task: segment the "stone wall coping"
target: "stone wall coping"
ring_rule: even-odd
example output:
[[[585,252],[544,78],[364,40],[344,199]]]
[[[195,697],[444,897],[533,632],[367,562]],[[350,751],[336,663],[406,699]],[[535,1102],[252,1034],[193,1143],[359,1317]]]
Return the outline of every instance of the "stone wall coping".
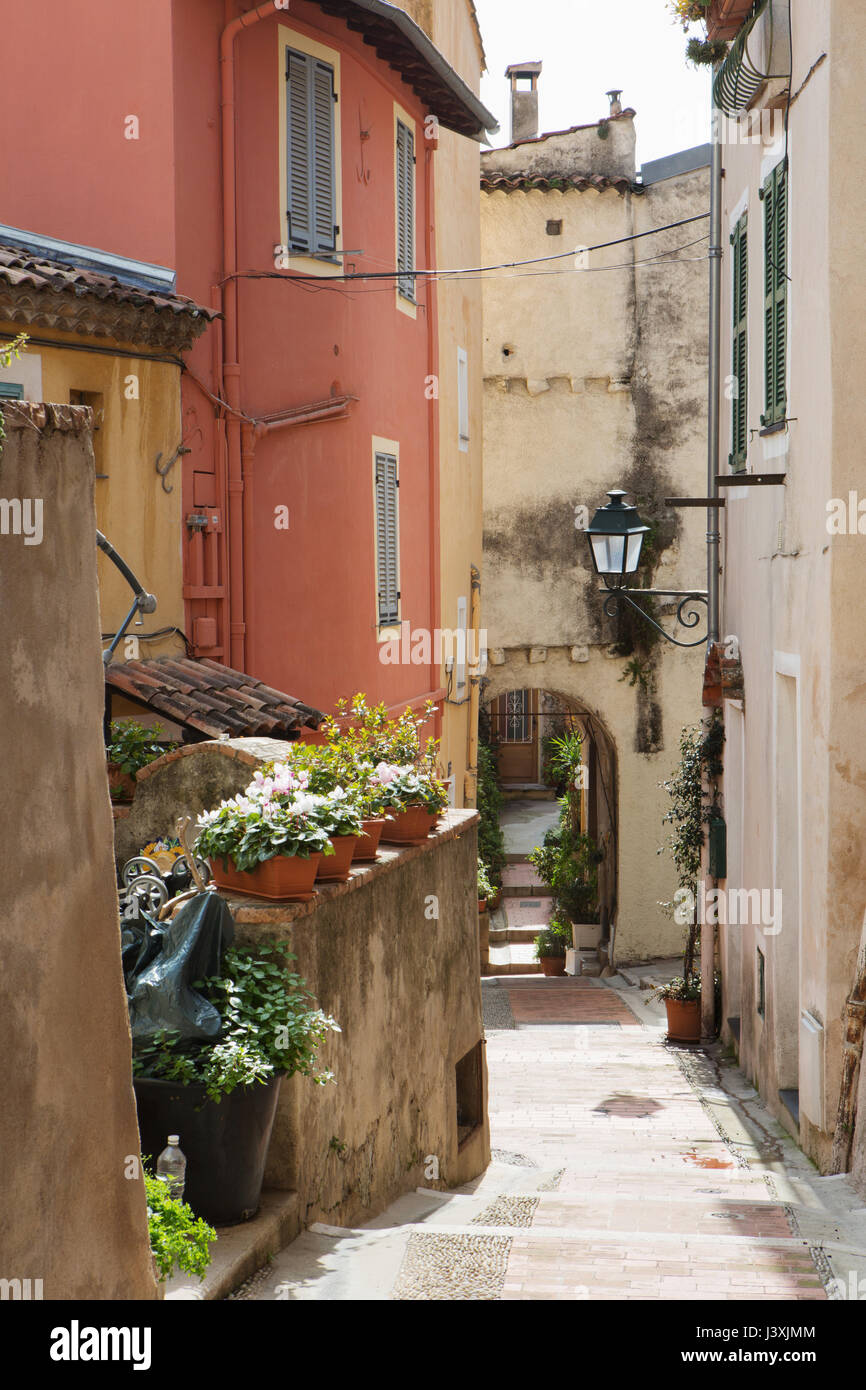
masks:
[[[379,857],[375,863],[359,865],[352,869],[349,880],[345,883],[319,885],[315,899],[306,903],[272,903],[260,899],[228,893],[222,893],[237,923],[263,925],[283,923],[314,915],[319,908],[333,898],[357,891],[412,860],[426,854],[446,842],[459,839],[469,829],[478,823],[480,818],[477,810],[451,808],[443,814],[442,820],[422,845],[403,847],[380,847]]]
[[[189,756],[206,751],[216,751],[228,758],[235,759],[248,765],[254,770],[264,762],[277,757],[280,749],[292,746],[288,740],[259,737],[207,740],[185,745],[156,759],[139,770],[134,778],[139,784],[169,764]]]

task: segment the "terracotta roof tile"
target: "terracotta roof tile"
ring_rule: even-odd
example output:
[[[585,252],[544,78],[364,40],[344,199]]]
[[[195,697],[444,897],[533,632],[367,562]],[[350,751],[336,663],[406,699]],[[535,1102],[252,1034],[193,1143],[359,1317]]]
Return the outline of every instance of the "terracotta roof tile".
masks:
[[[215,739],[225,732],[237,737],[265,734],[277,737],[290,737],[302,727],[317,728],[323,717],[322,713],[246,674],[207,659],[175,658],[157,658],[148,660],[109,664],[104,675],[109,689],[196,732]]]
[[[645,188],[624,176],[611,176],[599,174],[537,175],[525,174],[481,174],[481,189],[486,192],[501,191],[506,192],[534,190],[543,191],[585,191],[592,189],[600,192],[611,188],[622,195],[628,192],[643,193]]]

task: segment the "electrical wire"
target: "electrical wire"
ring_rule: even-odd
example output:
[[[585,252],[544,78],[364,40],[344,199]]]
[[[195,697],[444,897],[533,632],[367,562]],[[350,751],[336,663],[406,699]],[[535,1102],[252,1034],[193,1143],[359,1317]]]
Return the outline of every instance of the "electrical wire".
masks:
[[[630,243],[652,235],[708,219],[710,213],[704,213],[609,241],[548,256],[482,266],[453,269],[365,271],[332,275],[298,274],[276,270],[234,272],[219,283],[224,284],[233,279],[254,279],[265,278],[309,283],[322,282],[326,285],[360,280],[393,279],[398,278],[429,279],[456,278],[479,275],[494,271],[515,269],[572,258],[579,253],[596,251]]]

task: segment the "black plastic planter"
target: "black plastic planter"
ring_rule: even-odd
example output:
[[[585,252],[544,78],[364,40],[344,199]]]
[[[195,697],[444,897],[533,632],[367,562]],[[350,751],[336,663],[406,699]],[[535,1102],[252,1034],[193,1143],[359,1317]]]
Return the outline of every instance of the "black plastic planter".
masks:
[[[151,1158],[154,1165],[170,1134],[178,1134],[187,1163],[184,1199],[197,1215],[216,1225],[234,1224],[252,1218],[259,1207],[267,1150],[274,1121],[281,1077],[277,1076],[266,1083],[236,1089],[217,1104],[207,1098],[203,1087],[141,1078],[134,1079],[142,1153]]]

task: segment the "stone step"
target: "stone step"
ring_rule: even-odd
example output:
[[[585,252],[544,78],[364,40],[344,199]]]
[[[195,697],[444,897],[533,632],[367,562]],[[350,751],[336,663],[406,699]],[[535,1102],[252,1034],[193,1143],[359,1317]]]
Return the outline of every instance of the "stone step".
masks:
[[[539,898],[552,896],[552,890],[548,885],[527,883],[520,885],[503,885],[501,892],[501,898]]]
[[[537,926],[511,926],[502,928],[491,928],[489,940],[491,946],[495,945],[499,946],[509,944],[528,944],[532,945],[541,928]]]

